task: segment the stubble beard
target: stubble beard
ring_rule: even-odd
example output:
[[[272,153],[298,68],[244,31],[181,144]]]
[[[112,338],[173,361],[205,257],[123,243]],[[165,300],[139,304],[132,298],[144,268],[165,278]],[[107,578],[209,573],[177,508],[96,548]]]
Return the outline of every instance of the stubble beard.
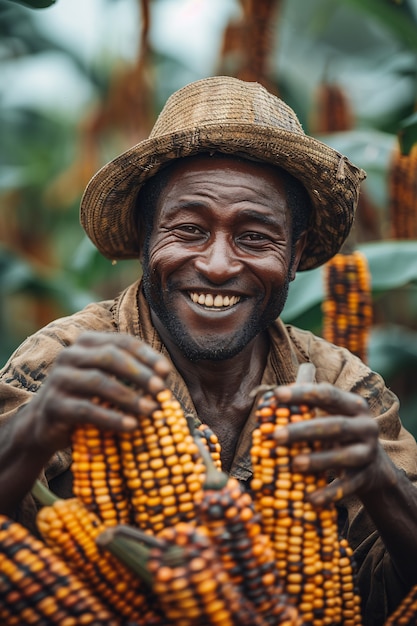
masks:
[[[152,282],[147,263],[144,263],[142,283],[146,299],[151,309],[168,332],[172,341],[189,361],[196,362],[203,360],[222,361],[232,358],[237,355],[258,335],[263,332],[278,318],[282,311],[288,295],[290,270],[287,275],[286,280],[279,292],[271,295],[269,302],[259,316],[261,304],[261,298],[257,303],[250,318],[239,328],[232,335],[228,335],[226,343],[223,335],[219,337],[218,333],[204,333],[204,345],[197,342],[190,333],[187,327],[175,313],[175,307],[173,299],[174,290],[168,282],[166,290],[162,290],[161,286]]]

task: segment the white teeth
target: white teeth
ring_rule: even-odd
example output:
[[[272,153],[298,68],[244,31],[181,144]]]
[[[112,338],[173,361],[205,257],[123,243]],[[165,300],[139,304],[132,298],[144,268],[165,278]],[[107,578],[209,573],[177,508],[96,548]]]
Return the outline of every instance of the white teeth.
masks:
[[[240,296],[223,296],[219,294],[215,296],[211,294],[199,294],[195,292],[191,292],[190,295],[191,300],[195,303],[209,307],[219,308],[232,306],[240,301]]]

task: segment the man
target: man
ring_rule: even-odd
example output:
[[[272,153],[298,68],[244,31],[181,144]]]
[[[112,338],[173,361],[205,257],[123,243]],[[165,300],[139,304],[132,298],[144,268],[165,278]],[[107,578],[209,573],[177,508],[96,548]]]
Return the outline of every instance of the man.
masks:
[[[294,457],[294,468],[304,472],[331,470],[336,479],[314,497],[321,504],[342,496],[339,519],[356,554],[366,624],[382,624],[417,579],[417,492],[413,483],[417,475],[417,445],[398,418],[398,400],[384,385],[382,379],[345,350],[328,344],[307,332],[284,325],[279,319],[295,271],[318,267],[337,252],[350,231],[363,172],[336,151],[305,135],[293,111],[259,85],[219,76],[192,83],[170,97],[148,138],[107,165],[90,181],[81,204],[82,225],[99,250],[110,259],[141,258],[144,277],[113,300],[89,305],[84,311],[49,325],[22,344],[1,372],[0,392],[3,421],[0,443],[0,511],[33,526],[34,503],[28,492],[40,473],[60,495],[70,495],[70,437],[74,426],[87,421],[106,429],[133,431],[139,414],[153,411],[156,392],[169,385],[187,413],[216,431],[222,447],[222,467],[244,482],[250,479],[249,441],[255,423],[252,390],[262,383],[278,385],[283,402],[314,404],[329,415],[311,422],[295,424],[280,432],[281,442],[303,440],[323,442],[326,451]],[[316,368],[316,384],[293,384],[299,364],[312,361]],[[98,397],[109,402],[104,405],[92,401]]]

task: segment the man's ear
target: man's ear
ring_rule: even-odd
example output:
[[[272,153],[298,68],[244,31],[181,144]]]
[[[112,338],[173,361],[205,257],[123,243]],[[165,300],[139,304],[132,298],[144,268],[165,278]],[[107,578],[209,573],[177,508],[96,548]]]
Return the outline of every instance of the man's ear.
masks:
[[[307,231],[304,231],[301,235],[297,241],[295,245],[294,257],[291,269],[290,280],[292,282],[295,278],[297,269],[303,252],[306,244],[307,236]]]

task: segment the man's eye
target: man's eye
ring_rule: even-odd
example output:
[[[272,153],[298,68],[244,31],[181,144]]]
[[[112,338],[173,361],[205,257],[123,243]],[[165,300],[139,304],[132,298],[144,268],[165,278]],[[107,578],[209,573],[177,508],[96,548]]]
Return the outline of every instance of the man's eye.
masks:
[[[176,226],[175,230],[179,231],[182,233],[190,235],[201,235],[202,233],[201,229],[198,226],[190,224],[183,224],[185,225]]]
[[[260,241],[260,242],[270,239],[264,234],[260,233],[256,233],[252,232],[254,233],[247,233],[241,238],[243,241],[256,242]]]

